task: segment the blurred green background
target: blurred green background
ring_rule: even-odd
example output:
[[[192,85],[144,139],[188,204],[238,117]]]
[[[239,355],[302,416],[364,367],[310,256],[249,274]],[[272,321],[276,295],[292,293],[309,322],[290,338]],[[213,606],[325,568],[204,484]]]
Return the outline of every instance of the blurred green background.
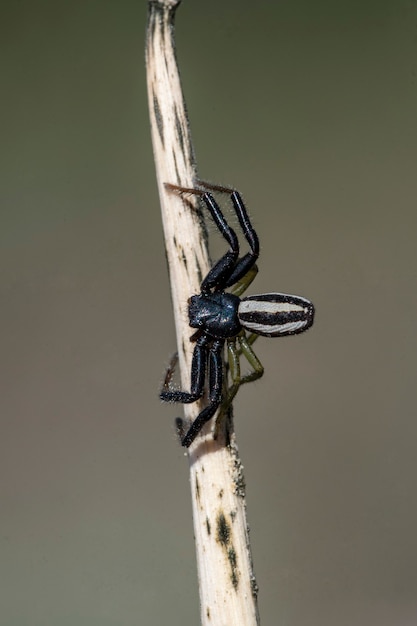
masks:
[[[416,309],[417,5],[416,1],[269,2],[184,0],[177,14],[177,47],[201,177],[238,187],[244,195],[261,239],[260,273],[250,292],[288,291],[312,298],[317,308],[316,324],[307,335],[279,340],[259,339],[256,349],[267,370],[263,379],[242,389],[235,404],[236,428],[246,475],[249,518],[262,624],[293,626],[410,625],[417,623],[417,526]],[[148,122],[143,53],[147,2],[135,0],[20,1],[4,3],[1,24],[1,253],[0,622],[2,626],[120,626],[200,623],[187,464],[174,435],[173,422],[178,408],[158,403],[157,392],[175,341]]]

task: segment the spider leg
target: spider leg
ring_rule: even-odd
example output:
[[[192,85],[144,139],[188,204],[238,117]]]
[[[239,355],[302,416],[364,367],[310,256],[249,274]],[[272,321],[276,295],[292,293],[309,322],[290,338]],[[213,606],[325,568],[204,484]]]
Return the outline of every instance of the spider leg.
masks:
[[[255,278],[258,272],[258,267],[255,263],[249,270],[233,287],[231,290],[231,293],[239,297],[246,291]]]
[[[240,348],[242,353],[245,357],[251,367],[252,367],[253,371],[246,374],[240,379],[240,385],[256,380],[262,376],[264,372],[264,368],[262,364],[251,347],[251,345],[258,335],[254,335],[252,342],[248,339],[244,333],[239,338]]]
[[[204,202],[221,234],[229,244],[230,248],[215,264],[201,283],[201,290],[203,294],[208,294],[212,288],[220,292],[230,281],[230,277],[235,271],[235,267],[239,254],[239,243],[235,232],[228,224],[219,206],[211,193],[201,189],[187,188],[167,183],[165,183],[166,188],[181,193],[187,193],[200,196]]]
[[[231,275],[228,278],[225,287],[229,287],[245,276],[255,263],[259,255],[259,240],[257,234],[252,225],[247,212],[245,205],[241,196],[237,191],[231,188],[212,184],[201,181],[198,181],[198,185],[202,186],[203,188],[222,193],[230,194],[232,202],[240,224],[243,233],[250,247],[250,251],[238,260]]]
[[[191,370],[191,388],[190,393],[179,390],[172,390],[168,388],[174,371],[178,356],[176,353],[167,370],[162,389],[160,393],[160,399],[169,402],[177,402],[185,404],[192,403],[199,399],[203,394],[207,360],[207,346],[208,340],[206,336],[202,336],[197,340],[192,359]]]
[[[163,389],[169,389],[169,385],[171,381],[175,371],[178,361],[178,352],[175,352],[171,358],[170,362],[167,368],[163,385]]]
[[[243,331],[238,337],[228,341],[227,350],[228,348],[228,362],[232,383],[228,390],[226,399],[222,407],[223,410],[227,410],[231,404],[241,385],[255,380],[261,377],[264,372],[264,368],[251,347],[250,338],[247,338]],[[243,376],[241,374],[240,357],[243,353],[253,370]],[[236,345],[237,341],[240,344],[238,349]]]
[[[232,382],[231,386],[228,388],[226,397],[222,407],[224,411],[227,411],[231,404],[239,388],[241,379],[240,356],[240,352],[237,347],[237,339],[233,338],[227,342],[228,364],[229,369]]]
[[[220,404],[222,392],[223,372],[223,364],[222,351],[225,340],[215,340],[209,350],[209,355],[208,359],[209,365],[209,403],[207,407],[203,409],[193,422],[184,436],[182,436],[181,444],[185,447],[189,447],[203,427],[213,416]],[[177,420],[177,428],[181,436],[183,428],[182,424]]]

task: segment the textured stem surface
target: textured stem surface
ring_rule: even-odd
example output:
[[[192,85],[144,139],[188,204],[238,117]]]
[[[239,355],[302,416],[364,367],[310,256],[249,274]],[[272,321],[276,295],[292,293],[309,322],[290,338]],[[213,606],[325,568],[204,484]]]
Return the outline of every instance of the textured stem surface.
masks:
[[[187,300],[193,294],[199,293],[201,281],[210,268],[205,229],[198,210],[197,198],[190,196],[184,197],[166,190],[165,182],[185,187],[193,187],[197,178],[195,160],[176,59],[174,41],[174,16],[179,0],[149,1],[146,52],[148,91],[151,129],[172,293],[182,386],[189,390],[191,359],[194,345],[189,339],[192,332],[189,326],[187,312]],[[206,626],[251,626],[259,623],[257,608],[257,589],[252,566],[245,507],[244,481],[231,421],[229,417],[221,419],[216,440],[213,436],[214,418],[203,430],[188,451],[201,608],[201,622]],[[185,406],[186,419],[194,419],[204,406],[204,400]]]

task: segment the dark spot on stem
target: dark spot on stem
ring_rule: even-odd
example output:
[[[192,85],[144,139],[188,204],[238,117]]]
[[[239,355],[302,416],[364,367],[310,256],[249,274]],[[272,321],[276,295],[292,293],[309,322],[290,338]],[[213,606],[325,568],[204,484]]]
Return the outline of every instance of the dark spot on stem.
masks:
[[[230,527],[222,511],[218,516],[217,521],[217,539],[223,546],[227,546],[230,541]]]
[[[238,577],[237,562],[237,558],[235,550],[232,546],[228,550],[228,558],[231,569],[231,579],[234,589],[237,590],[238,586]]]
[[[164,127],[163,120],[159,103],[158,99],[154,93],[153,96],[153,106],[155,119],[158,131],[162,145],[164,146]]]

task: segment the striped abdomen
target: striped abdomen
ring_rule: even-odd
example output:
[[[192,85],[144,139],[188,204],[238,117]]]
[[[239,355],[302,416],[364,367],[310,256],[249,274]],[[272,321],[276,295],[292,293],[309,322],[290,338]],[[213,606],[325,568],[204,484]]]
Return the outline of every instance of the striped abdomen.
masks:
[[[300,333],[306,330],[312,325],[314,317],[314,306],[310,301],[299,296],[279,293],[271,293],[245,297],[239,302],[238,313],[239,321],[244,328],[256,334],[267,336],[282,336]]]

